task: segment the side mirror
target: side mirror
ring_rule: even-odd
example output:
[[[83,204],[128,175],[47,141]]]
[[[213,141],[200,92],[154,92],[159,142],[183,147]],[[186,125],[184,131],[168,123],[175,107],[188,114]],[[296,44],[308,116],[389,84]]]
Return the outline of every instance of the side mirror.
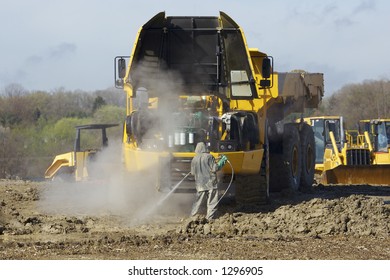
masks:
[[[271,88],[273,85],[273,79],[272,74],[273,68],[273,62],[272,57],[268,56],[267,56],[263,58],[262,65],[261,73],[263,78],[264,79],[260,80],[260,88],[264,89],[265,88]]]
[[[267,57],[266,56],[263,60],[262,65],[262,75],[264,79],[269,79],[271,75],[271,59]]]
[[[126,63],[126,58],[129,58],[129,56],[116,56],[114,59],[114,79],[115,87],[123,89],[124,85],[124,78],[126,74],[126,68],[127,70]]]
[[[125,77],[126,73],[126,60],[123,58],[119,58],[117,61],[118,76],[121,80],[122,79]]]
[[[260,83],[260,87],[262,88],[266,88],[271,87],[271,81],[269,80],[261,80]]]

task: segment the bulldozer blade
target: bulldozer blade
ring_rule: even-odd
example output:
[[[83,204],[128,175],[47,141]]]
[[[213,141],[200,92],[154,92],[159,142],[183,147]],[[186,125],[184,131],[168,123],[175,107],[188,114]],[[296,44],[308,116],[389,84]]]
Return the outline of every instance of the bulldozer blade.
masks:
[[[390,165],[380,165],[358,166],[348,166],[342,165],[333,169],[325,171],[322,175],[320,183],[325,185],[330,184],[360,185],[383,185],[390,186]]]

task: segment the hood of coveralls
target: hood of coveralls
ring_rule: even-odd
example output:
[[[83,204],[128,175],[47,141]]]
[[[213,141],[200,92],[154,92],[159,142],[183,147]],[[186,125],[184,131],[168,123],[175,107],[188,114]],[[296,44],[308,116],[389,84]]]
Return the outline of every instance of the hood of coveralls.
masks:
[[[195,153],[199,154],[202,153],[206,153],[208,152],[205,144],[206,143],[200,142],[199,143],[198,142],[195,150]]]

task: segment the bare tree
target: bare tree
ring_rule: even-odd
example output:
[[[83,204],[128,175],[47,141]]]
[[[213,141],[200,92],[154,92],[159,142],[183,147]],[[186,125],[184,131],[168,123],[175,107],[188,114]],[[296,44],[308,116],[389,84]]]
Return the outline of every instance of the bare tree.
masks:
[[[8,97],[14,97],[26,95],[28,92],[22,85],[15,83],[13,83],[6,86],[3,91],[4,93],[2,94]]]
[[[324,113],[328,115],[340,115],[344,116],[345,122],[347,128],[356,128],[357,121],[364,119],[385,118],[389,118],[390,110],[388,109],[390,104],[390,82],[387,80],[368,80],[358,84],[350,84],[346,85],[337,92],[324,100]]]

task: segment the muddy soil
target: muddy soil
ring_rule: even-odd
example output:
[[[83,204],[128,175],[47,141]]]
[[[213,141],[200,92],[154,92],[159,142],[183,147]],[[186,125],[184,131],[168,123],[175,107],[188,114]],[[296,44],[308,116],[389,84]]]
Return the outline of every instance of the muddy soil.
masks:
[[[79,194],[75,197],[67,197],[65,192],[57,194],[57,200],[48,194],[53,185],[44,183],[2,180],[0,184],[0,259],[30,260],[35,259],[103,259],[167,259],[258,259],[275,260],[279,259],[320,260],[361,259],[365,260],[390,259],[390,187],[356,186],[315,186],[310,193],[285,193],[271,194],[271,202],[264,206],[241,206],[225,200],[220,206],[220,216],[212,221],[208,221],[202,216],[188,218],[193,196],[188,196],[179,206],[153,211],[143,211],[143,217],[133,215],[130,211],[116,211],[101,204],[93,204],[93,207],[80,207],[86,204],[87,199],[94,200],[99,198]],[[176,194],[163,202],[172,205],[180,194]]]

